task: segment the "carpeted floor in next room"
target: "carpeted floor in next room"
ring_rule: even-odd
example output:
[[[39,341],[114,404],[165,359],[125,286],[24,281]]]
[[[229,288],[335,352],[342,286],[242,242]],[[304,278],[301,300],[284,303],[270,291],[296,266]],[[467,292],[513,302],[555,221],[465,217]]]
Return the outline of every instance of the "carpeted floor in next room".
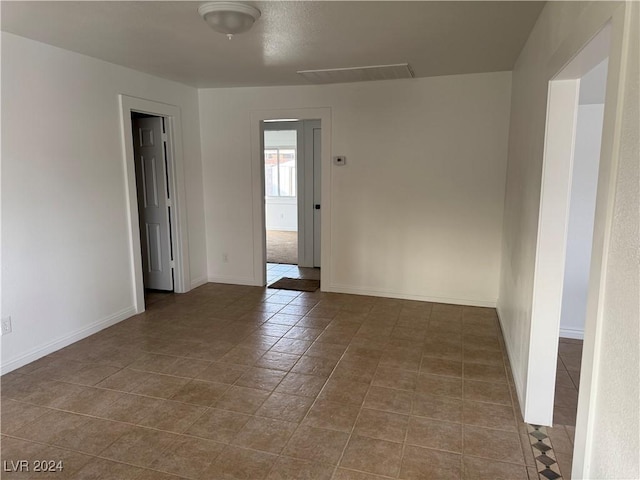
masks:
[[[267,230],[267,263],[274,263],[296,265],[298,264],[298,235],[297,231],[289,231]]]

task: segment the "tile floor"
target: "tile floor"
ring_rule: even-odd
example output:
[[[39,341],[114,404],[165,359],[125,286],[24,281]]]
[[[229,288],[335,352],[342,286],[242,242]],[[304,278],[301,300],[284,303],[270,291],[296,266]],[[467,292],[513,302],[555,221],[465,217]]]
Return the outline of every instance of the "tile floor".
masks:
[[[356,480],[389,478],[412,479],[538,479],[527,431],[514,404],[516,400],[495,311],[489,309],[316,292],[305,293],[209,283],[185,295],[170,295],[149,305],[147,311],[2,377],[2,460],[63,460],[64,471],[47,475],[5,472],[2,478],[111,479],[312,479]]]
[[[556,470],[561,474],[564,479],[571,479],[575,431],[575,427],[556,424],[553,428],[549,427],[542,427],[549,438],[547,443],[552,447],[551,451],[546,453],[552,457],[557,463],[548,467],[549,469]],[[546,480],[550,478],[541,475],[540,480]],[[540,472],[542,467],[539,463],[538,467]],[[541,453],[534,451],[534,455]]]
[[[554,424],[575,426],[576,422],[576,418],[582,351],[583,341],[579,340],[560,338],[558,354],[555,398],[554,405]]]
[[[560,338],[558,354],[555,398],[554,403],[554,428],[547,428],[546,431],[553,445],[553,453],[560,471],[564,478],[571,478],[577,406],[583,341],[572,339]]]

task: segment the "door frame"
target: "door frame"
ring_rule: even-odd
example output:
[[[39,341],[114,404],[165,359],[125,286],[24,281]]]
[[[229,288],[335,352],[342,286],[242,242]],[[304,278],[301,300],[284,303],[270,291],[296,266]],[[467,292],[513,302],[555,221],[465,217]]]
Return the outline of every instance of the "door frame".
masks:
[[[319,129],[321,137],[320,144],[322,143],[322,129],[321,122],[317,119],[313,120],[303,120],[302,125],[304,144],[304,162],[305,166],[304,181],[304,191],[306,196],[302,207],[304,219],[304,266],[311,267],[320,267],[321,261],[321,251],[319,251],[320,261],[316,265],[316,251],[318,251],[321,245],[321,241],[316,234],[316,211],[315,206],[317,202],[315,196],[318,181],[320,185],[320,197],[322,197],[322,181],[321,177],[322,157],[322,151],[318,160],[321,174],[317,174],[316,164],[314,134],[316,129]],[[321,236],[323,226],[319,225],[320,234]],[[314,246],[309,251],[306,247],[310,245]],[[322,206],[322,198],[320,198],[319,205]],[[321,209],[320,210],[320,222],[322,218]]]
[[[524,420],[529,423],[552,426],[558,344],[559,338],[562,291],[575,133],[580,78],[604,59],[609,57],[604,116],[598,175],[596,204],[578,406],[572,470],[574,478],[583,478],[590,470],[589,456],[598,440],[594,438],[595,413],[604,317],[604,297],[620,143],[624,71],[623,56],[627,50],[624,34],[628,27],[628,16],[623,4],[613,15],[592,26],[591,38],[573,38],[563,44],[554,61],[569,58],[562,64],[558,64],[548,86],[547,116],[533,285],[530,340],[528,347],[528,368],[524,399]]]
[[[304,256],[305,246],[305,238],[304,234],[305,226],[305,219],[303,205],[305,198],[305,188],[304,179],[306,166],[304,160],[304,141],[303,120],[298,120],[294,121],[270,122],[267,123],[260,122],[261,128],[261,135],[264,142],[264,132],[269,131],[296,131],[296,180],[297,184],[296,193],[296,223],[298,259],[297,265],[302,264],[301,260]],[[265,167],[265,161],[264,156],[262,157],[263,171]],[[264,153],[264,143],[263,143],[260,151]],[[265,193],[265,215],[266,213],[266,191]],[[265,231],[266,229],[266,220],[265,222]]]
[[[331,108],[327,107],[315,108],[271,110],[254,111],[250,113],[252,186],[253,234],[253,284],[259,286],[266,286],[266,245],[264,164],[262,150],[263,143],[261,123],[266,120],[292,119],[305,120],[321,120],[321,195],[322,199],[321,222],[321,290],[323,285],[328,285],[331,278],[330,260],[331,216],[331,203],[330,199],[331,181]],[[300,232],[300,223],[297,230]]]
[[[133,286],[133,302],[137,314],[145,310],[140,232],[132,133],[131,112],[143,113],[164,118],[167,136],[167,172],[170,192],[173,191],[171,233],[174,256],[174,292],[184,293],[190,290],[190,281],[187,220],[182,147],[181,113],[179,107],[150,100],[119,94],[121,119],[126,195],[126,201],[128,212],[131,271]]]

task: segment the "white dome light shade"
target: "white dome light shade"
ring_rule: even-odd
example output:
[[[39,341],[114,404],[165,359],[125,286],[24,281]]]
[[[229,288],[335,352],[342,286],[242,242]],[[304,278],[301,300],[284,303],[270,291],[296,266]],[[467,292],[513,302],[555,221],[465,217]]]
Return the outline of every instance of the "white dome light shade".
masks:
[[[260,17],[261,13],[257,8],[246,4],[234,2],[210,2],[200,6],[198,10],[199,13],[214,31],[225,34],[229,36],[245,32],[250,29],[256,20]]]

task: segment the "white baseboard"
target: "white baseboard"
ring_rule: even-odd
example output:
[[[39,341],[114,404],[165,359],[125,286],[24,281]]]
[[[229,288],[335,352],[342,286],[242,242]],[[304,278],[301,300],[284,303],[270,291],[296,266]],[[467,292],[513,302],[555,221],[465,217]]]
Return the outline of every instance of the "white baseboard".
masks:
[[[202,277],[200,278],[191,280],[190,288],[193,289],[194,289],[207,283],[208,283],[208,278],[206,277]]]
[[[259,283],[252,277],[234,277],[218,276],[214,275],[208,277],[208,282],[216,283],[231,284],[239,285],[256,286],[264,286]]]
[[[501,309],[496,305],[496,311],[501,328],[509,362],[510,369],[514,380],[516,392],[521,413],[524,418],[524,395],[525,391],[524,387],[525,385],[523,380],[520,375],[520,371],[518,369],[514,369],[514,365],[512,353],[512,347],[508,340],[508,338],[504,336],[505,328],[503,321],[503,317],[501,314]]]
[[[584,329],[566,328],[561,327],[559,333],[560,338],[564,338],[575,339],[583,340],[584,338]]]
[[[289,227],[275,226],[271,226],[267,225],[265,229],[268,231],[280,231],[295,232],[299,231],[297,227]]]
[[[367,288],[362,288],[337,284],[332,284],[325,286],[321,283],[321,290],[327,292],[342,293],[381,297],[394,298],[408,300],[413,300],[438,303],[495,308],[496,306],[496,301],[486,301],[474,299],[466,299],[443,297],[416,295],[390,291],[383,291]]]
[[[136,314],[135,306],[131,306],[116,313],[93,323],[79,330],[41,346],[37,347],[18,357],[3,363],[0,367],[0,374],[3,375],[67,346],[124,320]]]

